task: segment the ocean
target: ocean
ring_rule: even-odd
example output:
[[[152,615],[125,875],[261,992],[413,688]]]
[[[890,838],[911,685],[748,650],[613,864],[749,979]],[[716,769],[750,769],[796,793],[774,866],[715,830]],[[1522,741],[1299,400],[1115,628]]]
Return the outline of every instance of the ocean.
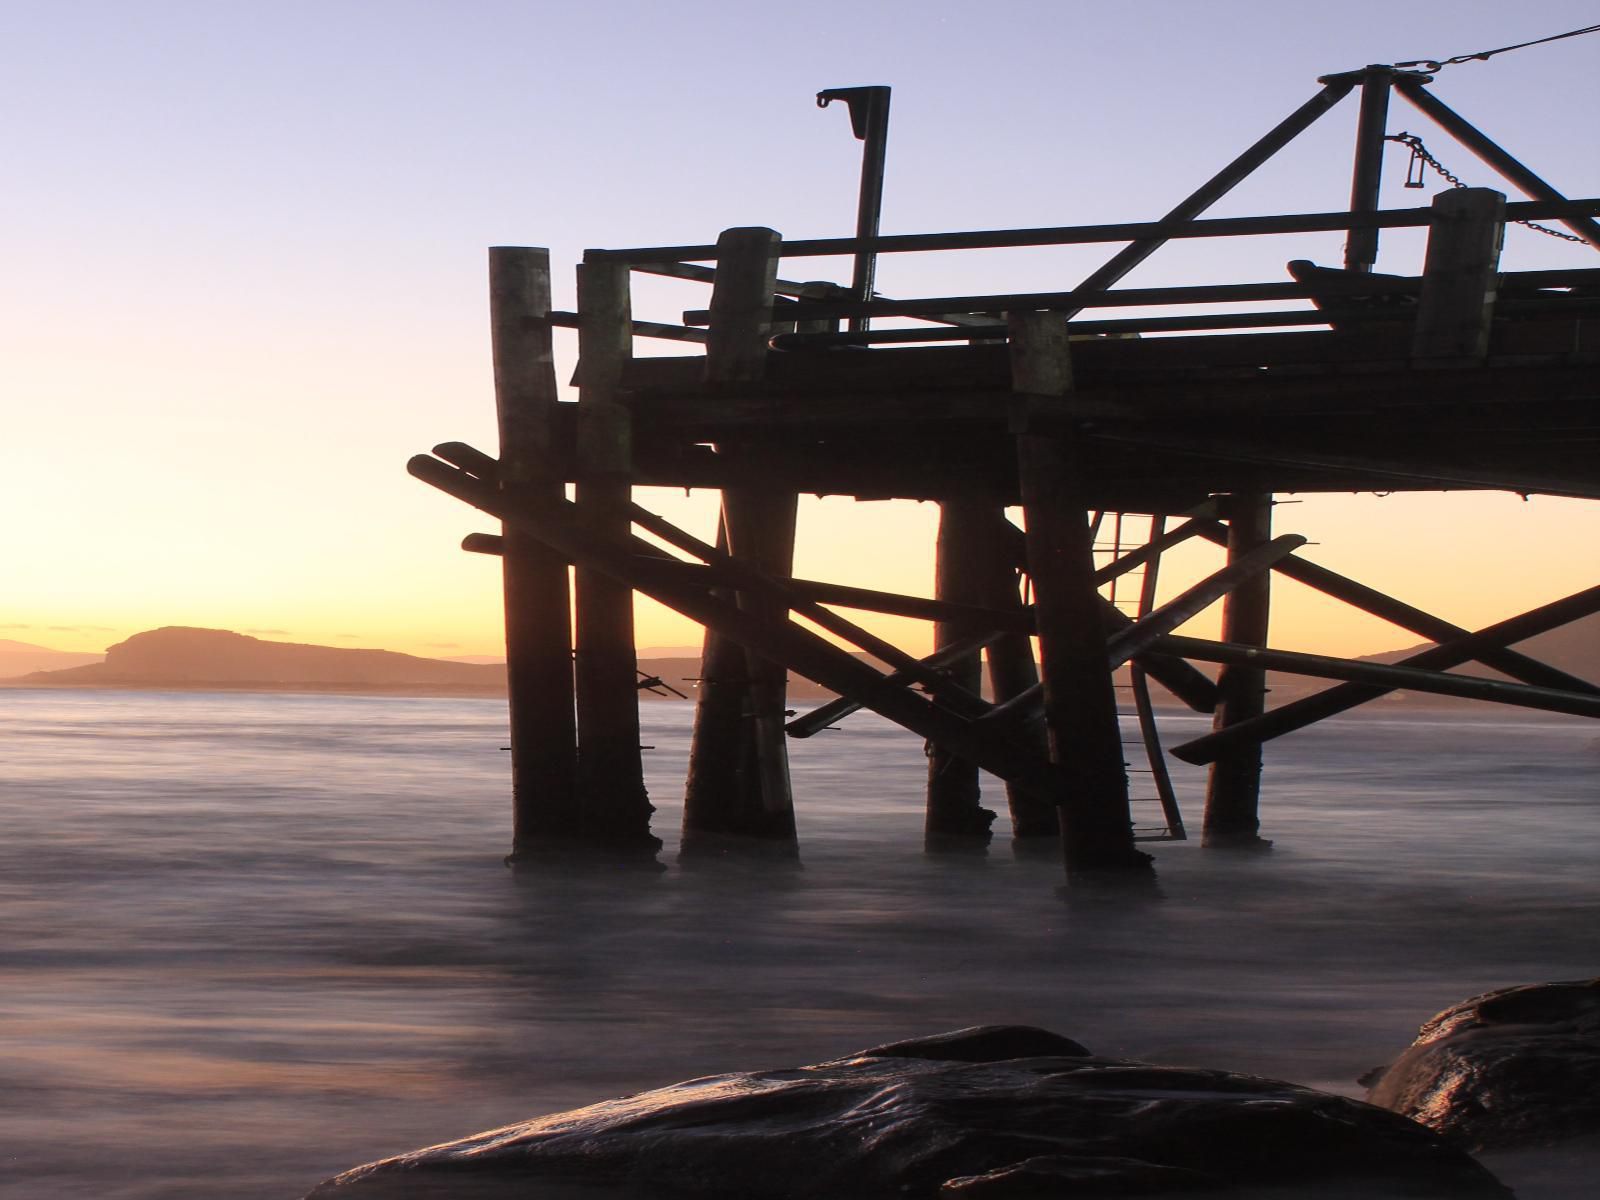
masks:
[[[820,1061],[887,1040],[991,1021],[1045,1025],[1110,1056],[1249,1071],[1358,1096],[1357,1076],[1401,1051],[1422,1021],[1447,1004],[1493,987],[1600,975],[1600,726],[1488,709],[1345,716],[1269,745],[1262,829],[1276,847],[1260,856],[1201,851],[1196,843],[1155,843],[1161,894],[1143,898],[1070,895],[1054,857],[1015,857],[1003,833],[985,854],[924,854],[921,833],[922,744],[868,713],[792,749],[801,845],[799,863],[731,860],[681,867],[675,847],[692,707],[679,701],[643,705],[646,762],[664,870],[597,868],[510,873],[504,704],[486,700],[8,689],[0,695],[0,1096],[0,1196],[10,1200],[294,1200],[322,1178],[364,1161],[567,1107],[702,1074]],[[1571,1151],[1492,1156],[1485,1160],[1527,1200],[1590,1197],[1600,1153]],[[1199,826],[1203,774],[1175,763],[1185,816]],[[1204,730],[1206,718],[1167,714],[1170,742]]]

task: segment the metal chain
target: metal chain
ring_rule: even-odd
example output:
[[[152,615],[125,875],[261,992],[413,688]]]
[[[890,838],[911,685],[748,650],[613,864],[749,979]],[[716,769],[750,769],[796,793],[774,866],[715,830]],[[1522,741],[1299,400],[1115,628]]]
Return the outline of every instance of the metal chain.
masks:
[[[1404,131],[1395,135],[1386,135],[1385,140],[1403,144],[1411,150],[1414,162],[1423,162],[1455,188],[1465,188],[1469,186],[1446,168],[1427,149],[1419,136]],[[1512,223],[1520,224],[1538,232],[1566,241],[1584,243],[1585,239],[1526,219],[1514,219]],[[1409,176],[1407,187],[1422,187],[1420,179],[1413,183]]]

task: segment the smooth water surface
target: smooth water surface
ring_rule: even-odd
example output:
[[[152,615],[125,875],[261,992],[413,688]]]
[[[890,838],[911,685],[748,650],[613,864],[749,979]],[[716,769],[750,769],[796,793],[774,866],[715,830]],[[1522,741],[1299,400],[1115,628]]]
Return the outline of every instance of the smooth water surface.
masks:
[[[550,1111],[705,1073],[819,1061],[885,1040],[983,1022],[1031,1022],[1076,1037],[1098,1053],[1256,1072],[1358,1096],[1355,1077],[1401,1050],[1422,1020],[1454,1000],[1506,984],[1600,975],[1600,728],[1577,720],[1506,717],[1494,709],[1332,721],[1269,746],[1264,856],[1203,852],[1193,842],[1157,845],[1160,898],[1065,897],[1054,857],[1014,857],[1003,832],[986,854],[924,855],[921,844],[922,745],[868,714],[792,748],[802,859],[677,864],[676,835],[691,708],[682,702],[644,705],[647,762],[666,868],[509,872],[504,704],[470,700],[8,690],[0,693],[0,1096],[0,1197],[292,1200],[322,1178],[359,1162]],[[1488,1161],[1527,1198],[1587,1196],[1595,1165],[1546,1154]],[[1199,826],[1203,775],[1186,768],[1178,780],[1191,825]],[[1203,732],[1205,718],[1173,714],[1169,741]]]

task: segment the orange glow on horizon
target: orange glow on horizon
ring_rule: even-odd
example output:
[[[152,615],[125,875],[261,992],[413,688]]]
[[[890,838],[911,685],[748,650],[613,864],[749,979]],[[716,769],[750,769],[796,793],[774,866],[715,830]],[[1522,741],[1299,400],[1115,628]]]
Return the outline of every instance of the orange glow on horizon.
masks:
[[[1467,628],[1487,624],[1594,584],[1594,556],[1572,548],[1600,544],[1600,508],[1578,502],[1483,493],[1281,497],[1273,517],[1277,532],[1302,532],[1313,540],[1300,554]],[[340,578],[348,585],[308,595],[302,589],[265,589],[246,607],[220,587],[195,586],[174,602],[175,590],[128,598],[112,609],[87,593],[33,616],[23,613],[0,630],[0,637],[62,650],[95,652],[145,629],[174,624],[228,629],[271,640],[388,649],[430,657],[503,654],[498,560],[454,549],[469,520],[425,556],[426,567],[403,573],[407,585],[380,604],[381,587],[358,586],[360,566]],[[937,505],[807,498],[801,504],[795,575],[918,595],[930,595]],[[1274,587],[1272,643],[1283,648],[1353,656],[1410,646],[1423,639],[1279,576]],[[643,596],[636,602],[636,635],[640,649],[698,647],[700,627]],[[715,492],[681,493],[641,490],[640,501],[709,541],[714,536]],[[1197,540],[1163,557],[1162,600],[1222,565],[1222,550]],[[931,651],[931,626],[923,621],[842,609],[855,622],[917,655]],[[1196,636],[1215,636],[1220,606],[1215,604],[1184,630]]]

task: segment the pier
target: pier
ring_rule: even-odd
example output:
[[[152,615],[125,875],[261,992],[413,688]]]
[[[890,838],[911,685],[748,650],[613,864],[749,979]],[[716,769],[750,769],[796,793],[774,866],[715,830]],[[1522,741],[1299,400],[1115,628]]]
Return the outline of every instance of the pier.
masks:
[[[632,596],[642,592],[705,627],[681,853],[796,845],[786,745],[868,708],[928,742],[927,832],[930,847],[989,839],[992,815],[978,803],[979,771],[1004,781],[1012,837],[1061,849],[1069,877],[1149,874],[1143,842],[1188,837],[1153,716],[1152,681],[1215,721],[1212,732],[1169,751],[1211,769],[1198,833],[1208,848],[1259,848],[1263,747],[1272,739],[1400,688],[1600,718],[1600,688],[1510,648],[1531,636],[1600,610],[1600,585],[1473,631],[1314,563],[1274,516],[1275,493],[1500,490],[1600,500],[1600,269],[1502,272],[1498,258],[1508,220],[1563,225],[1578,254],[1600,248],[1600,200],[1567,198],[1430,92],[1426,72],[1371,67],[1320,79],[1320,91],[1159,220],[1106,225],[882,235],[878,228],[889,89],[835,88],[817,99],[845,103],[864,152],[858,227],[853,237],[789,240],[768,227],[733,228],[700,245],[588,250],[577,268],[577,311],[555,310],[549,252],[531,247],[492,248],[489,271],[499,452],[447,441],[409,463],[412,474],[500,522],[500,532],[469,535],[464,548],[503,558],[511,725],[514,860],[580,847],[625,857],[657,851],[640,762]],[[928,501],[940,505],[935,595],[913,597],[794,576],[796,501],[803,494]],[[1060,291],[885,298],[873,288],[879,255],[1096,244],[1119,248],[1090,276]],[[1317,119],[1353,93],[1360,101],[1349,204],[1338,211],[1219,219],[1202,214]],[[1383,665],[1269,648],[1266,641],[1273,575],[1283,574],[1438,644],[1399,665]],[[1346,230],[1343,263],[1286,262],[1287,279],[1119,289],[1127,273],[1172,242]],[[1380,209],[1379,195],[1391,101],[1401,97],[1529,198],[1457,186],[1420,208]],[[701,540],[633,501],[639,486],[717,489],[722,510],[716,541]],[[1214,573],[1162,603],[1156,587],[1162,553],[1193,538],[1216,543],[1223,563]],[[704,307],[650,317],[634,312],[629,285],[638,272],[706,284]],[[891,613],[932,622],[934,654],[920,657],[862,628],[848,611]],[[1419,276],[1376,272],[1381,233],[1401,227],[1427,230],[1427,258]],[[1268,708],[1266,670],[1333,681],[1311,697]],[[785,705],[790,673],[835,691],[840,700],[797,717]],[[552,347],[577,330],[576,404],[560,400]],[[1142,740],[1125,745],[1113,676],[1124,666]],[[1181,636],[1176,629],[1215,602],[1224,607],[1218,640]],[[812,280],[807,259],[851,257],[849,282]],[[699,354],[652,357],[639,349],[657,338],[694,344]],[[1130,795],[1129,755],[1145,764],[1151,795]],[[1475,661],[1505,680],[1449,673]]]

